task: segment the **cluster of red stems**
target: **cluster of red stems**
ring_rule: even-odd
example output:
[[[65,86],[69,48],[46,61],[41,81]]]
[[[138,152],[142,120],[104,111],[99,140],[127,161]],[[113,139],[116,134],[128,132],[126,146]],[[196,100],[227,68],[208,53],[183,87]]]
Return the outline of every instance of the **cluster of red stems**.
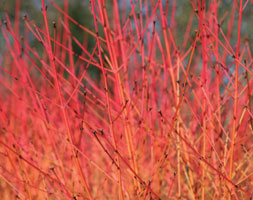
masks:
[[[41,0],[41,13],[44,23],[40,26],[26,16],[20,18],[20,0],[16,0],[15,17],[13,24],[7,13],[1,23],[1,33],[5,43],[0,63],[0,199],[118,199],[122,200],[135,199],[141,200],[156,199],[235,199],[239,200],[252,198],[252,131],[252,88],[253,84],[252,71],[253,60],[248,39],[241,34],[243,13],[247,6],[252,6],[252,1],[231,1],[232,9],[218,15],[218,11],[221,1],[211,0],[208,5],[204,1],[196,0],[188,2],[192,10],[187,18],[188,22],[184,30],[177,30],[177,1],[149,0],[113,0],[110,6],[110,14],[104,0],[92,0],[88,3],[94,29],[83,26],[69,15],[69,1],[64,0],[63,9],[52,0],[47,5]],[[83,30],[84,41],[79,41],[70,30],[70,23]],[[59,13],[58,21],[52,23],[48,19],[48,9],[53,9]],[[42,48],[42,53],[31,47],[31,36]],[[99,78],[95,79],[91,76],[90,69],[96,69],[99,73]],[[79,55],[72,50],[73,42],[83,51]],[[88,48],[88,42],[85,38],[94,39],[94,46]],[[20,33],[20,23],[24,23],[24,32]],[[232,46],[232,32],[237,32]],[[179,43],[176,36],[181,34],[183,39]],[[228,22],[225,28],[224,21]]]

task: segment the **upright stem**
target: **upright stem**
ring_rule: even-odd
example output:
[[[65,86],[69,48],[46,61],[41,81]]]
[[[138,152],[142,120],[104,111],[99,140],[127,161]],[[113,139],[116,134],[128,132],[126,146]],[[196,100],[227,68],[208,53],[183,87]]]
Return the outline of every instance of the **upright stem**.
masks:
[[[178,196],[180,199],[181,195],[181,184],[180,177],[181,179],[180,168],[180,139],[178,135],[176,136],[177,140],[177,169],[178,185]],[[180,66],[179,61],[180,63],[179,57],[177,57],[177,91],[176,104],[179,104],[180,100]],[[179,120],[179,110],[177,114],[176,128],[178,133],[180,133]]]
[[[235,84],[234,97],[234,101],[233,120],[233,124],[231,136],[231,141],[230,156],[229,173],[229,177],[232,181],[233,175],[233,165],[234,151],[234,147],[235,137],[236,133],[237,121],[238,97],[238,72],[239,62],[240,40],[241,27],[242,15],[242,0],[240,0],[239,14],[238,29],[237,42],[237,46],[235,58]],[[229,199],[231,199],[231,197],[229,194]]]

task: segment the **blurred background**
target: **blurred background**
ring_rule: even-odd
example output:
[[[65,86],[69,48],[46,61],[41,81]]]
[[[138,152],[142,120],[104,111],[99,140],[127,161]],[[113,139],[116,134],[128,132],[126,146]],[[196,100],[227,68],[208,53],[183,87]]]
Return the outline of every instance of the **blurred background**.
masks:
[[[173,33],[176,37],[176,42],[179,46],[182,44],[184,35],[192,9],[190,1],[182,0],[173,1],[171,0],[163,0],[164,8],[168,2],[169,11],[173,6],[176,7],[176,24],[169,24],[169,26],[177,26]],[[94,31],[94,24],[90,9],[91,9],[90,4],[88,0],[83,1],[81,0],[71,0],[69,3],[69,15],[82,25],[93,31]],[[43,27],[43,18],[41,10],[41,0],[17,0],[20,4],[20,13],[17,13],[21,20],[25,14],[39,27]],[[248,4],[243,12],[242,20],[241,39],[248,40],[252,52],[253,42],[253,28],[252,24],[253,18],[253,11],[252,3],[248,3]],[[217,2],[220,3],[218,13],[218,19],[222,22],[221,26],[225,34],[227,31],[230,15],[232,14],[233,0],[223,0]],[[16,0],[0,0],[0,17],[3,22],[5,19],[6,12],[13,23],[15,16]],[[84,32],[77,26],[70,22],[71,33],[82,43],[85,39],[88,44],[88,50],[90,51],[94,47],[95,37],[84,37]],[[64,18],[48,1],[45,1],[48,6],[48,16],[49,22],[56,21],[60,17]],[[230,43],[232,47],[236,44],[237,32],[237,28],[238,12],[235,12],[235,19]],[[130,13],[131,9],[129,1],[118,0],[119,6],[125,5],[126,13]],[[106,8],[108,12],[109,18],[113,17],[111,12],[113,4],[113,0],[106,0]],[[0,64],[2,59],[1,55],[4,51],[4,42],[2,32],[0,32]],[[41,46],[31,35],[31,46],[39,50]],[[73,41],[73,49],[77,54],[81,54],[81,50]],[[64,0],[54,0],[54,2],[62,8],[64,8]],[[23,36],[24,27],[24,23],[20,22],[20,35]],[[193,27],[197,27],[198,22],[195,18],[193,21]],[[122,24],[127,16],[121,16]],[[170,23],[170,13],[168,16],[168,20]],[[138,2],[135,7],[138,11]],[[206,1],[207,6],[209,6],[208,1]],[[194,35],[194,31],[192,29],[192,35]],[[101,35],[103,35],[101,30]]]

